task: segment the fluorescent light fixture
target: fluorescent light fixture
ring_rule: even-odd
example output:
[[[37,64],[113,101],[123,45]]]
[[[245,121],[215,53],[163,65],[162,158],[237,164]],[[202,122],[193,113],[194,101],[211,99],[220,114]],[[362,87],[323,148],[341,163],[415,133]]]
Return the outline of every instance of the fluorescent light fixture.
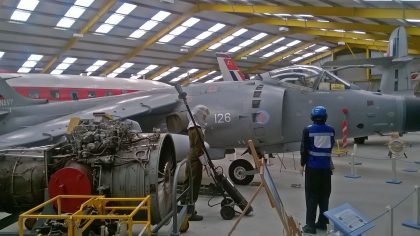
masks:
[[[414,23],[420,23],[420,19],[406,19],[406,21]]]
[[[106,24],[102,24],[100,27],[99,26],[95,32],[100,33],[104,33],[104,34],[109,32],[114,26],[112,25]]]
[[[160,75],[162,78],[172,73],[169,71],[167,71],[165,72]]]
[[[33,11],[35,9],[39,2],[38,0],[21,0],[18,5],[17,8],[22,10]]]
[[[303,57],[298,57],[296,58],[295,58],[290,61],[295,62],[296,62],[303,59]]]
[[[88,7],[95,1],[93,0],[78,0],[73,4],[76,5],[84,7]]]
[[[195,73],[199,70],[197,69],[193,68],[195,69],[191,69],[187,72],[190,74],[191,74]]]
[[[243,28],[239,30],[232,34],[232,35],[236,37],[239,36],[248,31],[247,29]]]
[[[304,58],[314,55],[316,53],[314,53],[310,52],[312,53],[307,53],[301,56]]]
[[[76,58],[68,57],[64,59],[62,63],[72,64],[73,63],[78,59]]]
[[[247,40],[243,42],[239,45],[241,47],[245,47],[255,42],[255,40],[249,39],[251,40]]]
[[[320,19],[316,20],[319,22],[324,22],[322,23],[326,22],[330,22],[331,21]]]
[[[98,65],[93,65],[91,66],[86,69],[86,71],[91,72],[93,72],[100,68],[100,66]]]
[[[283,51],[289,47],[286,46],[282,46],[274,50],[275,54],[276,53]]]
[[[188,28],[183,26],[179,26],[177,27],[169,33],[169,34],[177,36],[184,32],[184,31]]]
[[[22,66],[23,67],[27,67],[31,68],[35,66],[37,63],[37,61],[29,61],[29,60],[25,62]]]
[[[197,39],[193,39],[189,41],[184,45],[187,46],[193,46],[199,42],[201,41]]]
[[[152,70],[158,67],[157,65],[150,65],[144,69],[151,70]]]
[[[170,14],[171,16],[171,13],[164,11],[160,11],[152,17],[151,20],[158,21],[162,21],[168,17]]]
[[[271,52],[264,54],[262,57],[264,58],[269,57],[275,54],[275,52]]]
[[[285,38],[286,37],[282,37],[272,42],[272,44],[275,44],[279,42],[284,40]]]
[[[111,73],[106,76],[107,77],[114,78],[119,74],[115,73]]]
[[[300,43],[302,41],[299,40],[295,40],[291,42],[286,45],[286,46],[291,47],[296,45]]]
[[[254,40],[258,40],[268,35],[265,33],[259,33],[259,34],[251,38]]]
[[[243,47],[237,46],[234,47],[228,50],[228,52],[235,52],[241,49]]]
[[[35,54],[31,54],[28,59],[28,60],[33,61],[38,61],[42,59],[43,57],[43,55]]]
[[[275,16],[282,17],[287,17],[292,15],[290,14],[274,14]]]
[[[190,18],[183,23],[182,22],[182,26],[190,27],[194,25],[198,22],[200,21],[200,19],[192,17]]]
[[[151,20],[150,20],[146,22],[138,29],[146,30],[150,30],[155,27],[158,23],[158,22]]]
[[[107,24],[117,25],[119,23],[125,18],[125,16],[120,14],[115,13],[113,14],[109,17],[108,18],[105,22]]]
[[[66,12],[65,17],[76,18],[76,19],[80,17],[85,11],[85,8],[77,6],[73,6]]]
[[[54,70],[49,74],[58,75],[62,74],[63,70],[60,70],[56,69]]]
[[[260,48],[259,50],[263,50],[273,45],[273,43],[269,43],[271,44],[268,44]]]
[[[330,48],[326,46],[323,46],[323,47],[316,49],[315,52],[321,52],[326,50]]]
[[[179,67],[173,67],[167,71],[172,72],[173,72],[179,69]]]
[[[126,68],[126,69],[134,65],[134,63],[127,63],[129,62],[125,63],[119,67]]]
[[[20,21],[24,22],[27,21],[31,14],[31,13],[24,11],[19,10],[15,10],[12,15],[11,18],[11,20]]]
[[[133,38],[139,38],[143,36],[146,32],[146,31],[138,29],[138,30],[135,31],[128,37]]]
[[[315,16],[307,14],[306,14],[298,14],[293,16],[300,17],[311,18]]]
[[[209,31],[211,30],[207,31],[206,31],[197,36],[196,39],[202,40],[208,37],[214,33]]]
[[[120,67],[116,69],[112,72],[118,74],[119,74],[126,70],[126,68]]]
[[[75,22],[75,20],[71,18],[63,17],[57,24],[56,26],[58,27],[65,28],[70,28]]]
[[[30,72],[32,68],[21,67],[20,70],[19,68],[17,72],[20,73],[29,73]]]
[[[101,66],[107,63],[107,61],[105,60],[98,60],[92,65]]]
[[[220,41],[221,44],[224,44],[234,39],[236,37],[232,36],[229,36]]]
[[[216,49],[222,45],[222,43],[217,43],[213,44],[213,45],[209,47],[209,50],[213,50]]]
[[[160,39],[159,38],[159,42],[164,43],[168,42],[175,38],[175,36],[173,35],[168,34],[166,35]]]
[[[342,29],[336,29],[332,31],[343,33],[346,31]]]
[[[360,34],[366,34],[366,32],[362,31],[352,31],[353,33]]]
[[[299,54],[304,50],[297,50],[299,51],[295,51],[293,54]]]
[[[261,50],[256,50],[252,52],[248,55],[251,55],[255,54]]]
[[[71,64],[62,63],[60,64],[56,67],[56,70],[62,70],[63,71],[67,69]]]
[[[218,23],[216,24],[207,30],[212,32],[216,32],[218,31],[226,26],[225,24]]]
[[[136,8],[136,5],[127,3],[124,3],[124,4],[120,6],[116,12],[117,13],[125,15],[127,15]]]
[[[5,53],[1,51],[0,52],[0,58],[2,58]]]

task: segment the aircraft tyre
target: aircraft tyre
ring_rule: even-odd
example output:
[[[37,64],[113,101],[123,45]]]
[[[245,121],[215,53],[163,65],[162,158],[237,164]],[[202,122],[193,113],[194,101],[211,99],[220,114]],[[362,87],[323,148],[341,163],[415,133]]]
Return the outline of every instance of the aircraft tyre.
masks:
[[[355,143],[358,144],[364,144],[365,142],[366,139],[367,141],[367,137],[355,137],[354,140]]]
[[[237,159],[232,162],[229,167],[229,176],[233,183],[240,185],[247,185],[251,183],[254,177],[254,175],[246,175],[245,172],[248,171],[252,171],[254,168],[250,162],[244,159]]]

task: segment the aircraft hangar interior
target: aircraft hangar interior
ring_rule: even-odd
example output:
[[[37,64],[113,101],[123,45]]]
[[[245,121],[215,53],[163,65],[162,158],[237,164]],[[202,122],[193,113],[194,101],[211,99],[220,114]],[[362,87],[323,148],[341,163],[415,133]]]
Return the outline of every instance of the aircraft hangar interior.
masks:
[[[420,236],[420,0],[0,0],[0,235],[287,235],[369,235]]]

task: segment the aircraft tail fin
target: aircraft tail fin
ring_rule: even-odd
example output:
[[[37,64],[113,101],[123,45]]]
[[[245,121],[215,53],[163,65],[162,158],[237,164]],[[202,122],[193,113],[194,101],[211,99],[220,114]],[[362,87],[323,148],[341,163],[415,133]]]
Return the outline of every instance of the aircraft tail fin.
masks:
[[[240,81],[247,80],[247,79],[244,73],[242,73],[236,65],[232,58],[227,54],[225,53],[216,53],[217,60],[223,77],[224,82],[225,81]]]
[[[15,106],[22,106],[47,103],[48,101],[44,99],[33,99],[25,97],[16,92],[6,81],[6,80],[15,78],[16,77],[3,78],[5,77],[0,77],[0,108],[4,109],[5,108],[9,108]]]
[[[395,59],[401,58],[408,57],[407,34],[405,28],[401,26],[397,28],[391,33],[389,40],[387,51],[385,56],[390,57],[397,58]]]

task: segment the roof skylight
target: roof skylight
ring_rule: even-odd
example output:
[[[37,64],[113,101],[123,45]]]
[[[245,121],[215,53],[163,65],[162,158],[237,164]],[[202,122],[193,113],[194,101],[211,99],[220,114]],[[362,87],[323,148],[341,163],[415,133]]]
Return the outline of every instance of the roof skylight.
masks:
[[[222,78],[222,75],[218,75],[220,76],[217,76],[213,78],[212,79],[205,82],[206,83],[211,83],[216,81]]]
[[[134,31],[134,32],[130,34],[129,38],[133,38],[136,39],[140,38],[148,31],[154,28],[160,22],[167,18],[171,13],[164,11],[160,11],[152,17],[151,20],[149,20],[139,27],[140,28]]]
[[[261,48],[254,51],[247,55],[252,55],[258,53],[258,52],[267,48],[279,42],[284,40],[285,38],[286,37],[282,37],[276,40],[271,43],[268,44],[262,47]],[[267,57],[266,55],[268,54],[266,54],[262,57]],[[275,54],[272,54],[269,56],[273,55]]]
[[[86,69],[87,75],[89,75],[96,71],[97,70],[102,66],[108,62],[104,60],[97,60],[95,63]]]
[[[177,77],[171,80],[170,82],[176,82],[188,76],[197,72],[199,70],[197,69],[190,69],[188,72],[184,73]]]
[[[189,28],[196,24],[196,23],[200,21],[200,19],[192,17],[182,23],[182,25],[177,27],[171,31],[166,35],[159,39],[159,42],[164,43],[166,43],[170,41],[187,30]]]
[[[43,55],[35,54],[31,54],[28,58],[27,60],[17,72],[22,73],[29,73],[36,64],[42,59]]]
[[[56,25],[56,27],[65,28],[70,28],[81,15],[85,12],[87,7],[88,7],[92,4],[94,0],[77,0],[69,9]]]
[[[227,51],[229,52],[235,52],[255,42],[259,39],[260,39],[264,37],[268,35],[265,33],[259,33],[259,34],[255,36],[251,39],[245,41],[240,44],[239,45],[232,48]]]
[[[209,37],[210,36],[214,33],[218,31],[224,27],[225,27],[225,25],[220,23],[217,23],[211,27],[206,31],[203,32],[197,36],[193,39],[192,39],[183,45],[185,46],[189,46],[190,47],[195,45],[198,43],[202,40]]]
[[[67,57],[58,65],[57,66],[50,74],[54,74],[56,75],[61,74],[77,60],[77,58],[69,57]]]
[[[128,3],[124,3],[116,10],[117,11],[110,16],[109,16],[107,20],[101,25],[97,28],[95,32],[105,34],[109,32],[114,26],[118,24],[129,14],[136,8],[136,5]]]
[[[155,80],[159,80],[168,75],[174,72],[180,68],[178,67],[172,67],[172,68],[158,76],[152,79]]]
[[[248,31],[247,29],[243,28],[242,28],[238,30],[231,35],[226,37],[218,42],[209,47],[208,50],[213,50],[230,41]]]
[[[145,75],[151,71],[157,68],[159,66],[155,65],[150,65],[148,66],[144,69],[138,72],[137,75],[132,76],[131,78],[139,79],[138,78]]]
[[[5,53],[6,52],[0,51],[0,58],[2,58]]]
[[[121,66],[117,68],[111,73],[106,76],[109,77],[113,78],[117,76],[119,74],[123,72],[127,69],[134,65],[134,63],[131,63],[127,62],[121,65]]]
[[[10,19],[16,21],[26,22],[30,16],[32,11],[36,8],[39,2],[38,0],[21,0],[17,6],[17,8],[12,14]]]

